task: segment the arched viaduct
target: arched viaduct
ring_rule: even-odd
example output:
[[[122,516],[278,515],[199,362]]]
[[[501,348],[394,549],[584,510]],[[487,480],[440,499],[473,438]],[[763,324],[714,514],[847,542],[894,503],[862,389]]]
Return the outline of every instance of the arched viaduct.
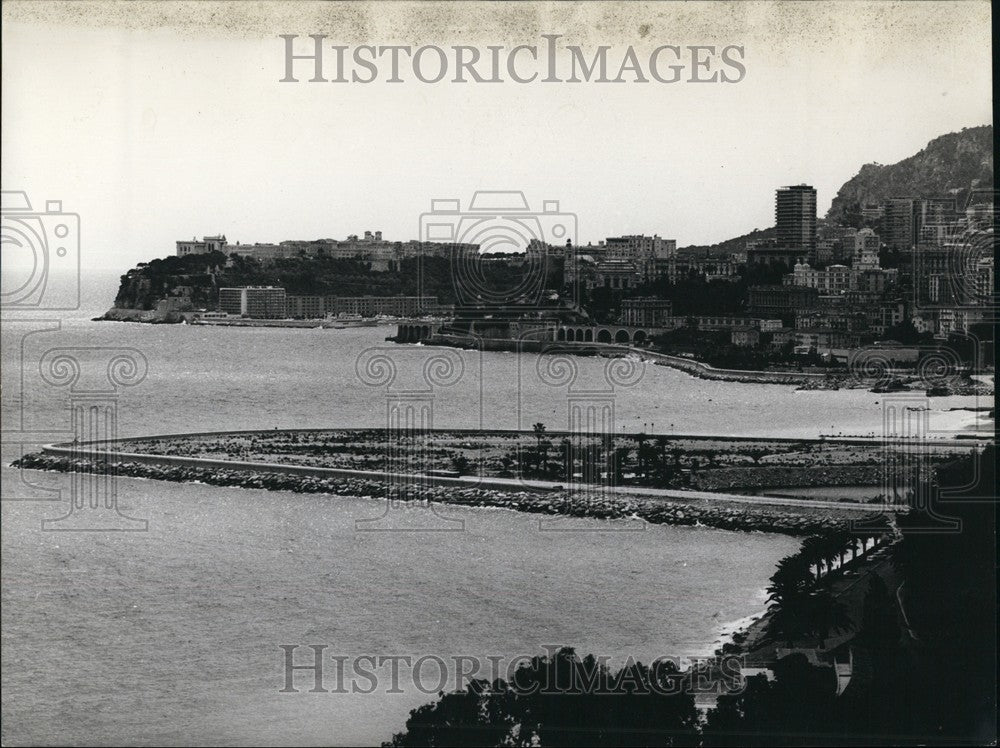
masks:
[[[618,325],[560,325],[556,331],[556,341],[563,342],[596,343],[627,345],[643,345],[653,333],[649,328],[641,328]]]

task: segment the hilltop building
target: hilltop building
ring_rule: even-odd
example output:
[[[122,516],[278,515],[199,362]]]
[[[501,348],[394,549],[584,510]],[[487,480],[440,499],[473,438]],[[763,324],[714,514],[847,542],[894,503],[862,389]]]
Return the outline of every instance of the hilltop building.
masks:
[[[228,255],[252,258],[265,263],[297,257],[325,257],[344,260],[356,260],[368,263],[372,270],[387,271],[404,259],[419,257],[449,257],[457,253],[478,253],[478,245],[418,241],[412,240],[404,242],[383,240],[381,231],[365,231],[363,236],[351,235],[344,239],[287,240],[279,243],[228,244],[225,236],[206,237],[201,241],[178,241],[176,254],[180,256],[220,251]]]
[[[189,241],[179,239],[176,243],[176,255],[180,257],[195,254],[206,254],[218,251],[224,251],[226,244],[226,237],[223,235],[215,236],[204,236],[200,242],[195,238]]]

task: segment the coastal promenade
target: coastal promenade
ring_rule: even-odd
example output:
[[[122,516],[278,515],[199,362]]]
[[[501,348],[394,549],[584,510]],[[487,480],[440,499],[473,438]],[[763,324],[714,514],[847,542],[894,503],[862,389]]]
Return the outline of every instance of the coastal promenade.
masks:
[[[399,325],[396,336],[388,336],[387,340],[403,344],[410,343],[484,351],[615,357],[636,356],[646,362],[675,369],[700,379],[742,383],[791,385],[806,389],[872,388],[878,384],[880,379],[914,378],[913,370],[885,368],[869,379],[863,378],[843,368],[817,371],[720,369],[699,360],[654,351],[624,342],[578,341],[541,339],[531,334],[521,338],[490,338],[466,334],[444,333],[432,328],[421,328],[423,332],[413,334],[413,326]],[[979,382],[980,394],[992,393],[992,383]],[[928,388],[918,380],[912,389],[922,393]]]
[[[699,361],[656,352],[624,344],[595,342],[545,341],[534,339],[492,339],[475,336],[435,333],[420,341],[424,344],[483,350],[591,355],[636,355],[651,363],[677,369],[697,378],[747,383],[801,385],[822,383],[829,377],[826,372],[773,371],[719,369]],[[404,339],[397,333],[396,341],[401,343]]]

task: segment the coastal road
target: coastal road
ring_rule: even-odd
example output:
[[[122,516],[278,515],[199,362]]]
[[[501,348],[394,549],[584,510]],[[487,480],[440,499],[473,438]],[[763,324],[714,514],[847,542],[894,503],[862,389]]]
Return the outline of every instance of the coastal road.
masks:
[[[632,486],[611,486],[603,489],[609,493],[684,501],[697,500],[745,503],[772,506],[806,507],[870,512],[877,511],[887,511],[900,512],[906,510],[906,505],[890,508],[881,504],[862,504],[855,502],[843,502],[727,493],[711,491],[682,490]],[[494,487],[495,483],[507,488],[519,488],[523,490],[550,491],[566,490],[565,484],[557,482],[494,477],[482,478],[475,476],[462,476],[451,480],[461,481],[471,486]],[[597,486],[579,486],[578,491],[595,490]]]

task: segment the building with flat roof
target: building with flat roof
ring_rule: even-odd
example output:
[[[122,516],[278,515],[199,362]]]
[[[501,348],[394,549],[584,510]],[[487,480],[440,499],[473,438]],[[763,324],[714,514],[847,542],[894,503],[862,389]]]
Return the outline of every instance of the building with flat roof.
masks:
[[[667,326],[673,310],[672,301],[655,297],[636,297],[622,300],[622,318],[625,325],[637,327],[662,327]]]
[[[777,245],[798,248],[811,256],[816,246],[816,226],[817,192],[812,186],[802,184],[779,188],[776,192],[775,212]]]
[[[879,235],[869,228],[864,228],[857,231],[850,230],[844,238],[844,248],[847,255],[852,261],[852,267],[857,270],[871,270],[880,268],[879,252],[881,243]]]
[[[286,306],[287,316],[296,319],[319,319],[325,316],[324,296],[320,295],[300,295],[288,294],[286,297]]]
[[[796,263],[808,259],[809,252],[800,247],[779,245],[772,242],[761,242],[747,245],[747,257],[750,264],[775,266],[780,264],[790,268]]]
[[[607,237],[604,244],[608,257],[612,259],[626,259],[642,261],[671,259],[676,253],[676,240],[663,239],[657,235],[651,237],[643,235],[627,235],[616,237]]]
[[[814,309],[819,306],[819,289],[804,286],[786,285],[761,285],[748,288],[748,310],[753,313],[771,318],[775,317],[785,319],[800,311]]]
[[[886,245],[891,249],[903,252],[911,250],[918,241],[921,233],[922,203],[919,199],[905,197],[889,198],[885,203],[885,213],[883,221]]]
[[[843,293],[854,288],[854,277],[850,267],[834,264],[823,270],[814,269],[807,263],[797,263],[790,275],[785,277],[786,284],[803,287],[815,288],[819,290],[820,294],[831,295]]]
[[[243,297],[243,288],[220,288],[218,295],[218,303],[219,311],[231,315],[242,315],[244,312]]]
[[[283,319],[287,316],[285,288],[270,286],[252,286],[248,287],[219,288],[219,310],[225,313],[259,319]]]

